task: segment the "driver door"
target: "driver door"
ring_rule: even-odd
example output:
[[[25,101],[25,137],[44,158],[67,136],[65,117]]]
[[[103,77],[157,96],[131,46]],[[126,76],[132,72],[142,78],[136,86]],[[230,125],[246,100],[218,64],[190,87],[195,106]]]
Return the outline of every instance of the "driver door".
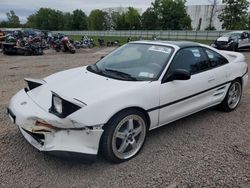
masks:
[[[191,47],[189,48],[185,48],[179,51],[175,56],[165,76],[171,75],[174,70],[179,69],[184,69],[190,72],[191,76],[190,80],[181,80],[167,81],[161,84],[160,89],[160,97],[159,124],[160,126],[171,122],[203,109],[213,104],[212,98],[215,91],[205,91],[216,85],[215,75],[212,69],[210,69],[210,64],[206,54],[201,47]]]

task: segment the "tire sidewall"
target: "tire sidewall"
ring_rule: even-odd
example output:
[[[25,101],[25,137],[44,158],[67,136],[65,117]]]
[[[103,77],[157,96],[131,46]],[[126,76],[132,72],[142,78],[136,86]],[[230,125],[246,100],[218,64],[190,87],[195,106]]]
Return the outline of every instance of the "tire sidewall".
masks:
[[[242,85],[240,81],[238,80],[236,80],[232,82],[228,89],[227,94],[223,102],[222,103],[223,110],[227,111],[228,112],[234,111],[236,109],[240,103],[242,96]],[[229,95],[230,90],[233,84],[236,84],[234,83],[239,83],[241,88],[241,92],[239,101],[235,107],[234,108],[230,108],[228,103]]]
[[[104,130],[103,136],[101,140],[101,150],[105,157],[106,158],[111,161],[116,163],[120,163],[131,159],[138,155],[142,149],[145,143],[147,136],[148,128],[148,124],[145,116],[142,112],[132,109],[128,109],[130,110],[123,111],[117,114],[112,118],[111,118],[107,124],[105,129]],[[125,117],[129,116],[130,115],[139,115],[143,120],[145,124],[146,131],[144,140],[140,148],[137,152],[137,153],[130,157],[126,159],[121,159],[117,157],[114,153],[112,149],[112,139],[117,126]]]

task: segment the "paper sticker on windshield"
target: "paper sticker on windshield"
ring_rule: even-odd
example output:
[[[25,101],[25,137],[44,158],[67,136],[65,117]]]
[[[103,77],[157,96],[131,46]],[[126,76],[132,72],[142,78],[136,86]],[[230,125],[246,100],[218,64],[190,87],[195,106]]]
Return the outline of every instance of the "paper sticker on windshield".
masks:
[[[149,51],[155,51],[169,54],[171,53],[171,49],[166,47],[160,46],[151,46],[149,49]]]
[[[154,78],[154,74],[152,73],[144,72],[140,72],[139,75],[139,77]]]

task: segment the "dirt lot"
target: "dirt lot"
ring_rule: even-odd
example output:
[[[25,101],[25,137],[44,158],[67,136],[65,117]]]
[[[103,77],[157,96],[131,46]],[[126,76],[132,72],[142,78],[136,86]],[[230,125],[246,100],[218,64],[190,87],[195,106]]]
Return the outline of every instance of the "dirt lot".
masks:
[[[100,157],[92,164],[87,164],[71,161],[67,161],[43,154],[34,149],[27,143],[19,132],[16,126],[12,124],[6,114],[6,108],[11,97],[20,89],[24,87],[23,77],[42,78],[55,72],[92,63],[99,59],[102,55],[107,53],[110,49],[105,49],[101,50],[95,49],[93,50],[82,50],[75,55],[59,53],[48,51],[46,55],[38,57],[10,56],[5,56],[0,53],[0,187],[114,187],[217,187],[250,187],[250,85],[244,93],[241,104],[237,110],[231,113],[225,113],[212,109],[206,110],[194,115],[153,131],[149,133],[147,141],[143,150],[137,157],[128,162],[120,164],[111,164]],[[250,62],[250,52],[246,52],[245,54]]]

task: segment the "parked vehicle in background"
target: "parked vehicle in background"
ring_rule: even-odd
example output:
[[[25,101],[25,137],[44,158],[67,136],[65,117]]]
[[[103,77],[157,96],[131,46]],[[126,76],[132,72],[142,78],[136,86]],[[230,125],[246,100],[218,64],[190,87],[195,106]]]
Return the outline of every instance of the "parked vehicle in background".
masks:
[[[45,47],[42,38],[39,36],[34,35],[34,37],[31,36],[31,35],[27,37],[27,35],[23,32],[20,30],[16,30],[6,35],[5,42],[2,43],[3,51],[4,54],[9,55],[43,55],[43,50]]]
[[[82,48],[92,48],[96,46],[96,45],[93,39],[88,37],[89,36],[84,35],[84,37],[83,35],[80,41],[75,41],[74,44],[77,49]]]
[[[27,87],[19,92],[11,99],[8,110],[9,117],[17,126],[27,141],[39,150],[61,156],[78,156],[91,158],[96,156],[101,151],[106,158],[114,162],[122,162],[130,159],[137,155],[143,146],[148,132],[149,131],[210,107],[218,105],[223,110],[227,112],[235,110],[240,102],[243,89],[247,86],[248,76],[248,67],[243,54],[235,52],[220,51],[206,45],[191,42],[145,41],[138,41],[129,43],[115,50],[94,64],[57,73],[42,79],[25,79]]]
[[[73,40],[72,40],[67,36],[63,35],[65,34],[60,33],[56,34],[53,38],[54,39],[50,39],[50,47],[54,49],[58,52],[60,52],[62,50],[63,52],[67,52],[74,53],[76,52],[76,48],[75,48]]]
[[[93,39],[88,37],[89,36],[84,35],[86,36],[83,36],[81,41],[83,49],[84,48],[92,48],[96,45],[95,44]]]
[[[103,37],[99,37],[98,40],[99,47],[104,47],[105,46],[105,42]]]
[[[69,51],[71,53],[75,53],[76,51],[76,49],[74,45],[72,40],[70,40],[68,36],[63,36],[61,40],[62,51],[63,50],[65,52]]]
[[[2,42],[5,41],[6,35],[5,37],[5,32],[4,31],[0,29],[0,49],[2,49]]]
[[[223,36],[218,38],[212,45],[212,47],[222,50],[226,50],[237,51],[241,49],[250,49],[250,33],[245,31],[235,31],[223,35]]]
[[[107,44],[108,47],[119,46],[120,45],[119,40],[115,40],[113,41],[108,41]]]
[[[61,50],[61,40],[64,35],[60,33],[57,34],[53,36],[49,36],[49,39],[48,37],[47,41],[52,49],[56,50],[56,52],[60,52]]]
[[[4,41],[5,39],[5,32],[4,31],[0,29],[0,41]]]

